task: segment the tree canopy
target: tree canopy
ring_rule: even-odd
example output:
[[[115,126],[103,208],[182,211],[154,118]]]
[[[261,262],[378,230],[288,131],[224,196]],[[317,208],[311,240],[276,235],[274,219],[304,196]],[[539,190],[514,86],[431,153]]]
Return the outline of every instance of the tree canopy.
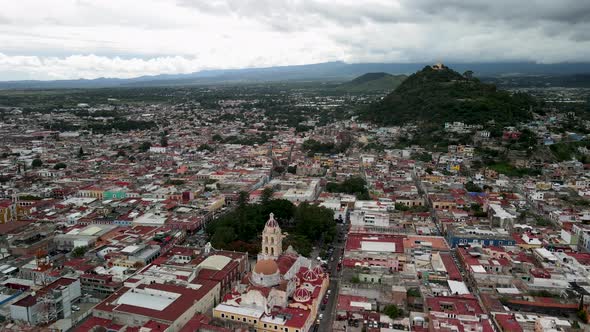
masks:
[[[398,125],[413,122],[421,122],[427,124],[441,124],[447,122],[459,121],[469,124],[484,124],[491,120],[498,124],[509,124],[525,120],[531,119],[530,107],[536,105],[535,99],[524,93],[512,93],[497,90],[495,85],[482,83],[470,75],[464,76],[446,67],[439,70],[426,66],[423,70],[411,75],[391,93],[383,99],[368,106],[360,111],[360,118],[384,125]]]
[[[356,195],[358,199],[366,200],[371,198],[366,187],[366,182],[363,178],[359,177],[351,177],[340,183],[332,182],[328,182],[326,186],[326,191],[334,193],[343,193],[352,194]]]
[[[33,168],[40,167],[44,164],[43,163],[41,159],[37,158],[32,161],[32,166]]]
[[[260,204],[249,204],[246,199],[239,200],[237,209],[223,216],[214,222],[210,223],[207,230],[211,237],[212,245],[216,248],[240,250],[246,250],[255,255],[259,250],[259,238],[270,213],[274,214],[282,229],[289,234],[283,243],[286,248],[290,243],[300,254],[309,255],[313,243],[323,238],[327,241],[331,241],[336,234],[336,227],[332,211],[326,208],[304,202],[297,206],[287,200],[281,199],[271,199],[267,196]]]

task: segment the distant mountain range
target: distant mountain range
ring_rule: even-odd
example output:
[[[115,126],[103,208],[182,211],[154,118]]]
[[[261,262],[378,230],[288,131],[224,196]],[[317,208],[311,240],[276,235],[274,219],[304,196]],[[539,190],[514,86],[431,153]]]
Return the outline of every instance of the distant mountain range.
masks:
[[[346,81],[367,73],[411,74],[424,67],[427,63],[364,63],[350,64],[342,62],[329,62],[316,64],[259,68],[216,70],[205,70],[188,74],[145,76],[127,79],[105,78],[92,79],[44,81],[0,81],[0,89],[32,89],[131,87],[194,85],[219,84],[230,84],[285,81]],[[461,72],[472,70],[475,76],[500,77],[531,75],[570,75],[584,73],[590,73],[590,63],[574,63],[540,64],[529,62],[499,62],[497,63],[450,63],[446,64]]]

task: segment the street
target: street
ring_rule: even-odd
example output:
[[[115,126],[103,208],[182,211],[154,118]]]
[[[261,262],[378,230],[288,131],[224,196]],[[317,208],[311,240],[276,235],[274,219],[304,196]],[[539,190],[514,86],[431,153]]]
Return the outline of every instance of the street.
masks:
[[[336,236],[336,240],[334,244],[334,250],[332,255],[333,261],[329,258],[328,265],[328,271],[330,274],[330,280],[328,300],[323,310],[321,310],[322,306],[320,305],[319,314],[323,314],[323,316],[318,327],[318,331],[331,331],[333,321],[336,317],[336,313],[338,292],[341,273],[337,268],[339,262],[343,256],[343,249],[345,245],[344,236],[346,233],[347,224],[338,224],[338,235]],[[343,238],[342,243],[338,242],[339,237]]]

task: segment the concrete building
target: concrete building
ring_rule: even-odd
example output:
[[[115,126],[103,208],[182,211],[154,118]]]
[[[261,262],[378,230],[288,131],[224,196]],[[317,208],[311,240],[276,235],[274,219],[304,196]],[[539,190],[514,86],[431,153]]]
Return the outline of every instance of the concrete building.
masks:
[[[72,311],[72,302],[81,296],[81,288],[79,279],[61,278],[38,291],[33,293],[10,305],[10,313],[12,319],[26,322],[32,325],[37,325],[50,323],[59,319],[71,317]]]
[[[153,281],[149,284],[126,282],[124,287],[117,291],[95,307],[92,312],[93,316],[110,320],[114,323],[131,327],[140,327],[152,320],[167,327],[167,331],[175,332],[180,330],[195,314],[209,311],[219,300],[219,283],[211,281],[204,281],[198,284],[193,284],[189,287],[172,284],[166,284]]]

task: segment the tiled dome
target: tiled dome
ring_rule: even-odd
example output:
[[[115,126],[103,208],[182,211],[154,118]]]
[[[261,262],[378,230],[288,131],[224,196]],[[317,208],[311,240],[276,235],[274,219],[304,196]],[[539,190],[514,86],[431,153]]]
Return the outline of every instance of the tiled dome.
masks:
[[[278,227],[278,223],[277,222],[274,218],[274,214],[272,213],[270,213],[270,216],[268,220],[265,225],[265,227],[270,227],[275,228],[273,227]]]
[[[293,297],[295,301],[300,302],[306,302],[310,300],[311,296],[311,292],[308,290],[304,288],[298,288],[294,293]]]
[[[256,264],[254,268],[254,272],[260,274],[268,275],[272,275],[278,272],[279,269],[277,264],[274,260],[266,259],[264,260],[259,260]]]
[[[318,276],[323,274],[324,273],[324,269],[319,265],[317,265],[313,268],[313,272],[317,275],[318,275]]]
[[[318,276],[313,270],[308,270],[303,273],[303,279],[306,281],[313,281],[317,280]]]

